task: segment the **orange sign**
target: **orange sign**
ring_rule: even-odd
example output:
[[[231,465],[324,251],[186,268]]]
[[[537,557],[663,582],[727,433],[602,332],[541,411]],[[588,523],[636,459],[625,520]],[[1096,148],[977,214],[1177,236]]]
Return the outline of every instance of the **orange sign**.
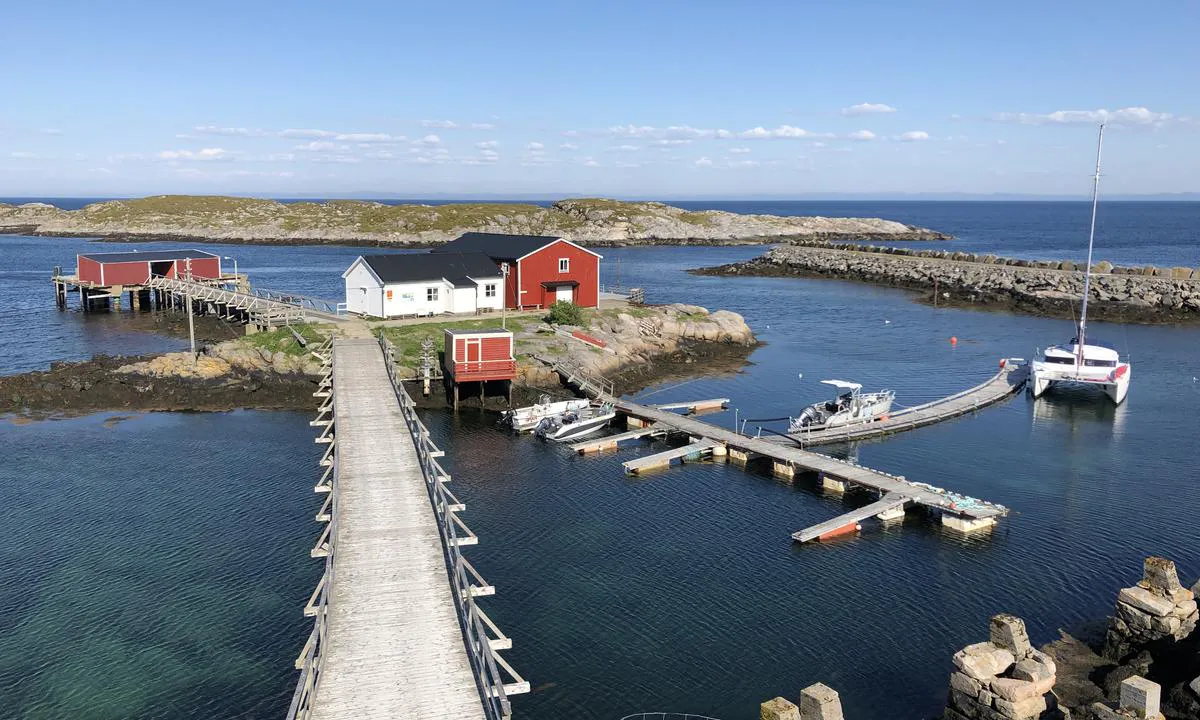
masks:
[[[391,290],[387,290],[386,292],[386,296],[387,300],[391,300],[393,296],[393,291]]]

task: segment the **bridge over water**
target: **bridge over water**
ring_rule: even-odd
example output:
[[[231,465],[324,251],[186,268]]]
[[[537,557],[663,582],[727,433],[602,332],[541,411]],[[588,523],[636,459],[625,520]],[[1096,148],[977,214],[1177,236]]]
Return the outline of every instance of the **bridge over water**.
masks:
[[[412,401],[396,378],[391,345],[371,339],[340,339],[315,351],[327,369],[316,394],[322,401],[314,426],[321,428],[317,442],[328,446],[320,462],[323,473],[314,490],[326,497],[316,519],[326,524],[311,555],[325,558],[325,571],[305,609],[315,625],[295,665],[301,672],[287,718],[403,718],[407,720],[496,720],[511,716],[510,695],[529,692],[529,685],[497,652],[512,645],[474,600],[495,592],[461,553],[479,540],[456,514],[466,508],[445,486],[451,479],[436,459],[442,456],[417,416]]]

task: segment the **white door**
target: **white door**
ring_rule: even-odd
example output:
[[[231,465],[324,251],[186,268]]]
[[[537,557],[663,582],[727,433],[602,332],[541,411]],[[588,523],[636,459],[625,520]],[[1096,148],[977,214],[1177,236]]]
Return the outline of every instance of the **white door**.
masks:
[[[556,287],[556,301],[573,302],[573,287],[569,285],[560,285]]]

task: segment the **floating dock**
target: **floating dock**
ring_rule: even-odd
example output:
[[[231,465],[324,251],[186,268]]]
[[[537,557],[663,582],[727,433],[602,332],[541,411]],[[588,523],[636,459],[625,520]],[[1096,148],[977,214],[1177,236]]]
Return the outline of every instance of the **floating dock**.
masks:
[[[784,444],[795,444],[805,447],[860,440],[899,433],[944,421],[981,409],[1005,399],[1019,391],[1029,378],[1029,366],[1005,360],[996,375],[981,384],[942,399],[890,413],[885,419],[857,425],[790,433],[786,437],[772,436],[769,441]]]
[[[815,473],[822,489],[832,492],[863,490],[876,494],[878,501],[833,519],[791,534],[799,542],[826,539],[856,531],[861,521],[874,516],[886,520],[902,518],[905,506],[916,505],[938,514],[944,527],[965,533],[987,530],[1009,512],[1006,507],[804,449],[798,439],[784,436],[753,437],[665,409],[616,398],[600,389],[611,386],[576,369],[556,368],[569,383],[602,401],[611,402],[618,413],[626,417],[630,432],[613,438],[632,439],[641,430],[682,434],[691,439],[685,446],[622,463],[627,472],[638,473],[671,465],[672,461],[698,455],[725,456],[729,461],[744,465],[759,458],[770,463],[774,475],[792,479],[799,472]],[[856,435],[853,439],[893,433],[959,416],[1013,394],[1024,383],[1027,371],[1006,362],[994,378],[976,387],[941,400],[907,410],[899,423],[873,422],[865,435]],[[575,445],[576,452],[586,452],[606,438]],[[688,402],[670,405],[689,407]]]
[[[570,445],[571,449],[580,454],[585,454],[602,450],[615,449],[625,442],[649,438],[657,438],[666,437],[669,431],[656,425],[636,429],[627,432],[579,442]]]

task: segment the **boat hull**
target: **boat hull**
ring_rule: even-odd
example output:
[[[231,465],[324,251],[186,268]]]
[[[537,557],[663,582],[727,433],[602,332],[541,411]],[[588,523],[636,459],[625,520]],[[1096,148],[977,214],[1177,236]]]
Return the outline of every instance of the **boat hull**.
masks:
[[[1114,404],[1119,405],[1125,401],[1128,393],[1132,370],[1128,363],[1120,364],[1110,372],[1098,372],[1101,368],[1068,366],[1034,361],[1031,365],[1030,388],[1033,398],[1038,398],[1056,385],[1074,385],[1100,388]]]

